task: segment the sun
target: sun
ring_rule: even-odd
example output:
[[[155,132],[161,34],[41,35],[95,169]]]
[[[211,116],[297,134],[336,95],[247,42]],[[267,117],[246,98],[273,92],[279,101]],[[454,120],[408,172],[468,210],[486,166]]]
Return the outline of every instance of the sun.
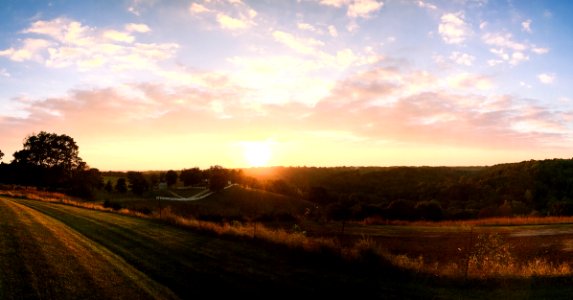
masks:
[[[245,161],[247,162],[250,167],[262,167],[267,166],[272,153],[269,141],[257,141],[255,142],[243,142],[243,148]]]

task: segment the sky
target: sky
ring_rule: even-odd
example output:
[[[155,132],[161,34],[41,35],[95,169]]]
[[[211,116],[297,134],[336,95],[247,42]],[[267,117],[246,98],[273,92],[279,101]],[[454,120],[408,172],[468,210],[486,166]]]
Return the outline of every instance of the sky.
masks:
[[[91,166],[103,170],[162,170],[221,165],[229,168],[268,166],[476,166],[529,160],[573,157],[573,18],[573,1],[422,0],[196,0],[60,0],[56,1],[0,0],[0,149],[5,155],[2,162],[9,163],[14,152],[22,149],[25,138],[41,131],[70,135],[78,144],[81,158]]]

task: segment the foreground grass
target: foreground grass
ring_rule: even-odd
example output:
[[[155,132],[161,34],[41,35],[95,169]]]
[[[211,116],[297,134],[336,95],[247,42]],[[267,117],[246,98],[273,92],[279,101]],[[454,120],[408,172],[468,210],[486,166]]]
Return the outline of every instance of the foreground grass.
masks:
[[[198,296],[248,296],[252,298],[289,298],[305,296],[316,297],[362,297],[411,299],[436,298],[446,299],[499,298],[568,298],[573,289],[573,280],[568,276],[516,278],[512,277],[489,277],[485,279],[435,277],[432,273],[414,271],[419,267],[407,265],[413,261],[405,258],[403,265],[408,271],[394,267],[372,250],[378,247],[365,238],[354,250],[362,252],[351,261],[331,252],[328,247],[309,251],[303,247],[295,247],[239,234],[211,233],[205,229],[191,231],[171,226],[157,220],[130,217],[103,211],[95,211],[64,205],[20,199],[0,199],[0,204],[11,208],[16,228],[19,222],[35,226],[55,226],[61,240],[68,241],[59,244],[45,237],[19,237],[15,232],[2,237],[4,255],[0,257],[1,266],[12,266],[0,278],[0,298],[57,298],[41,292],[48,286],[65,286],[73,277],[72,287],[66,287],[72,298],[123,298],[121,292],[115,297],[105,294],[111,287],[90,293],[94,289],[99,289],[95,275],[70,275],[54,273],[41,277],[39,273],[27,273],[27,268],[42,261],[61,261],[63,257],[69,256],[59,270],[96,270],[100,268],[117,268],[117,263],[125,265],[118,270],[128,269],[137,271],[134,276],[144,274],[142,286],[155,286],[158,292],[164,286],[181,298],[189,299]],[[118,290],[136,290],[145,295],[137,298],[168,298],[169,293],[159,294],[138,289],[138,285],[127,285],[127,289],[119,285]],[[29,242],[26,258],[17,258],[22,252],[17,244],[10,244],[13,236],[18,240]],[[19,297],[26,291],[48,277],[53,279],[49,284],[32,289],[39,293],[28,297]],[[91,251],[108,253],[109,257],[121,259],[97,260]],[[0,210],[0,220],[9,219],[10,211]],[[39,251],[41,244],[50,244],[53,251]],[[84,243],[84,252],[68,250]],[[18,214],[22,211],[37,217],[27,219]],[[83,264],[94,263],[90,268],[78,268]],[[108,274],[109,271],[93,271],[97,274]],[[5,286],[16,286],[7,292]],[[227,226],[233,231],[239,226]],[[58,289],[53,292],[58,297]],[[48,253],[43,256],[36,253]]]
[[[13,201],[2,200],[0,202],[0,299],[125,299],[129,298],[148,299],[173,299],[178,298],[166,288],[158,284],[105,248],[79,234],[63,224],[36,211]]]

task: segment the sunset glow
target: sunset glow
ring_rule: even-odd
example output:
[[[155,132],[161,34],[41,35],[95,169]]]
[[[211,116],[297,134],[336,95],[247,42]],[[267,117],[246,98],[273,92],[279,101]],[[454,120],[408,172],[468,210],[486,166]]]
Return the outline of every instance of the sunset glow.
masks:
[[[3,162],[9,163],[27,135],[45,131],[72,136],[80,147],[80,156],[91,166],[104,170],[177,169],[218,165],[231,168],[274,165],[295,166],[484,165],[533,159],[572,158],[573,134],[572,21],[573,5],[566,1],[522,1],[468,0],[453,1],[333,0],[273,1],[219,0],[154,1],[150,0],[88,1],[1,1],[0,6],[0,149],[5,155]]]
[[[269,142],[247,142],[243,144],[245,158],[247,162],[250,167],[262,167],[267,166],[271,157],[271,148]]]

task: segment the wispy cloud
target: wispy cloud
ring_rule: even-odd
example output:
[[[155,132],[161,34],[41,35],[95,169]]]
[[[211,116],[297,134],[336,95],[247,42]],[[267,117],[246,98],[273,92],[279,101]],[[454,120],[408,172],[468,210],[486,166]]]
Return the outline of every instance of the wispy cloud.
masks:
[[[215,20],[219,27],[222,29],[233,31],[245,30],[257,25],[255,18],[257,17],[258,13],[249,6],[241,1],[206,1],[202,4],[194,2],[190,4],[189,11],[192,15],[199,16],[205,16],[214,20]]]
[[[459,44],[465,41],[466,38],[470,35],[471,31],[469,26],[464,19],[464,15],[461,11],[457,13],[450,13],[442,15],[440,23],[438,27],[438,31],[444,41],[449,44]]]
[[[524,21],[521,23],[522,29],[522,31],[529,32],[527,33],[532,33],[531,26],[532,21],[533,20],[529,19]]]
[[[125,25],[123,29],[110,29],[102,30],[84,25],[77,21],[64,18],[57,18],[50,20],[41,20],[33,23],[22,32],[27,35],[32,35],[39,38],[26,38],[19,47],[0,50],[0,56],[6,56],[15,61],[35,61],[48,67],[57,68],[75,67],[83,71],[90,70],[97,68],[108,67],[116,71],[136,68],[141,69],[154,69],[157,62],[173,57],[174,53],[178,48],[178,44],[170,43],[136,43],[137,38],[135,34],[146,33],[152,30],[147,25],[130,23]]]
[[[555,74],[542,73],[537,76],[537,77],[540,82],[544,84],[551,84],[555,81],[556,77]]]
[[[422,1],[421,0],[417,2],[417,5],[422,8],[425,8],[431,10],[436,10],[438,9],[437,6],[431,3]]]
[[[384,4],[382,1],[372,0],[320,0],[319,3],[323,5],[337,7],[337,8],[344,7],[347,9],[347,16],[354,18],[368,18],[374,13],[382,8]]]
[[[453,52],[452,52],[449,58],[456,63],[462,65],[468,66],[472,66],[472,65],[475,60],[475,56],[470,55],[466,53],[463,53],[455,51]]]
[[[545,54],[549,52],[549,48],[538,47],[531,43],[527,42],[520,42],[516,41],[511,33],[487,33],[482,36],[482,40],[486,45],[493,46],[489,51],[498,57],[498,60],[491,60],[500,63],[506,62],[514,66],[530,59],[529,53],[533,53],[539,55]]]

